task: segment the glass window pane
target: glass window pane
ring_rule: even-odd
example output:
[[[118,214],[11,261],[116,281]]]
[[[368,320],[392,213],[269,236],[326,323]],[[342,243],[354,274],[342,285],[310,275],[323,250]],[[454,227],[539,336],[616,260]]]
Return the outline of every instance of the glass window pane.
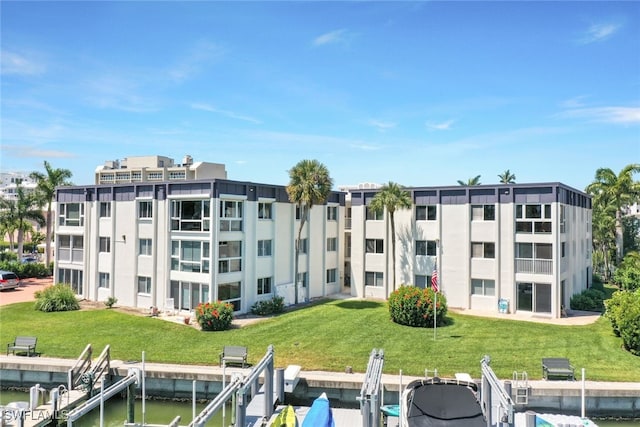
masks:
[[[537,283],[535,286],[535,312],[551,313],[551,285],[544,283]]]
[[[483,295],[483,289],[482,280],[478,279],[472,279],[471,286],[471,290],[473,295]]]

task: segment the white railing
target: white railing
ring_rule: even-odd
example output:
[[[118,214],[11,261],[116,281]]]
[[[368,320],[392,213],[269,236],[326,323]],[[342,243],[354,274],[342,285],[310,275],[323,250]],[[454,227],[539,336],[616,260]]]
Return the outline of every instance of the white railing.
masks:
[[[515,260],[515,273],[525,273],[542,274],[551,275],[553,272],[553,260],[541,259],[517,258]]]

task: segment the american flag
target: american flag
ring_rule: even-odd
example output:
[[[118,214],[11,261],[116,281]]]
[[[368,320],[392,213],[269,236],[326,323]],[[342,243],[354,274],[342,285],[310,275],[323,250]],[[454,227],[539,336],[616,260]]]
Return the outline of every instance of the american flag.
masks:
[[[434,270],[432,274],[431,281],[431,285],[432,289],[434,292],[438,292],[438,275],[437,270]]]

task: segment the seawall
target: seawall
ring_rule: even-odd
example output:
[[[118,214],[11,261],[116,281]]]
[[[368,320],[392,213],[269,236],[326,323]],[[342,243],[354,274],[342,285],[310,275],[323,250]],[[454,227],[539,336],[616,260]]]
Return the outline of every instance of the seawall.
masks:
[[[196,392],[199,399],[212,400],[222,388],[223,373],[229,381],[232,373],[249,374],[250,368],[227,367],[224,373],[220,366],[206,366],[145,363],[145,383],[147,396],[179,399],[191,399],[193,391],[193,381],[196,380]],[[67,373],[76,360],[39,357],[8,356],[0,355],[0,388],[28,388],[37,383],[48,389],[67,383]],[[365,373],[347,373],[316,371],[300,371],[298,386],[286,398],[295,402],[310,402],[323,392],[338,406],[355,408],[359,406],[358,399]],[[640,417],[640,382],[617,383],[585,381],[585,401],[586,415],[590,417]],[[528,404],[516,406],[517,411],[533,410],[539,412],[551,412],[580,415],[582,381],[528,381]],[[384,404],[397,404],[399,390],[418,377],[403,377],[401,385],[399,376],[384,374],[382,379],[384,386]],[[126,361],[112,360],[110,364],[112,375],[123,378],[131,367],[142,368],[140,361]]]

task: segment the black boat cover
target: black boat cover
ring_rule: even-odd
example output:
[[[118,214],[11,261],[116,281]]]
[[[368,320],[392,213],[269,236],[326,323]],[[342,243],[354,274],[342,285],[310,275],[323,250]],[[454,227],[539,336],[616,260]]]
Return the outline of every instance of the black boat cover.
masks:
[[[436,378],[432,380],[416,380],[407,385],[406,403],[407,418],[409,427],[486,427],[486,421],[477,394],[477,387],[476,383],[440,381]]]

